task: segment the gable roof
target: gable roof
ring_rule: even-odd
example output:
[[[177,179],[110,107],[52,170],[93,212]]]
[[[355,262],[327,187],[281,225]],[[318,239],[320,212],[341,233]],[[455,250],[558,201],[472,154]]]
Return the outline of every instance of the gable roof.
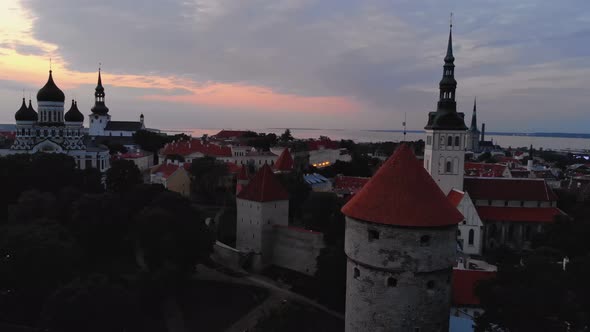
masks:
[[[451,204],[445,195],[417,159],[408,145],[402,144],[367,183],[341,210],[345,215],[353,218],[376,223],[400,226],[421,227],[434,227],[455,225],[464,219],[460,212]]]
[[[138,131],[142,129],[142,123],[137,121],[109,121],[106,126],[104,130],[113,131]]]
[[[200,153],[206,156],[223,157],[228,157],[232,155],[231,147],[205,143],[204,145],[200,139],[192,139],[190,140],[182,140],[166,144],[164,148],[160,150],[160,153],[164,155],[179,155],[186,156],[195,153]]]
[[[238,198],[252,201],[263,202],[287,200],[289,199],[289,195],[282,185],[276,177],[269,166],[266,163],[255,175],[246,187],[241,190],[237,197]]]
[[[237,138],[241,137],[247,133],[249,132],[247,131],[225,130],[221,130],[221,131],[214,135],[213,136],[217,139],[226,139]]]
[[[478,214],[482,220],[491,221],[522,222],[528,222],[549,223],[554,222],[554,218],[559,215],[563,215],[563,212],[557,208],[552,207],[546,208],[510,207],[481,206],[476,207]]]
[[[274,164],[274,168],[278,171],[289,171],[293,169],[294,162],[292,157],[288,149],[289,148],[285,148]]]
[[[468,192],[473,200],[505,200],[528,201],[556,201],[557,198],[552,189],[541,179],[484,178],[464,178],[464,190]]]
[[[163,163],[165,164],[158,165],[153,168],[151,172],[151,174],[153,174],[161,176],[164,178],[168,178],[176,172],[177,170],[182,169],[186,170],[188,164],[183,164],[182,168],[180,165],[172,163]]]
[[[466,176],[485,177],[504,177],[504,173],[508,168],[506,165],[482,163],[466,162],[464,165],[464,171]]]
[[[475,295],[475,288],[480,281],[492,279],[496,276],[496,272],[492,271],[465,270],[463,269],[453,269],[452,278],[452,303],[455,305],[478,305],[480,302],[479,298]]]
[[[447,197],[449,200],[449,201],[453,206],[458,207],[459,204],[462,200],[465,195],[465,192],[456,189],[452,189],[447,196]]]

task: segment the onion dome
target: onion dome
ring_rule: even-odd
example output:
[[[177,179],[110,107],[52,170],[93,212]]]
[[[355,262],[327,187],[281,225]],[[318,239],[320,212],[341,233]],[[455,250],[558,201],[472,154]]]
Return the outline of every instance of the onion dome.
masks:
[[[376,173],[363,187],[342,209],[343,214],[350,217],[372,223],[410,227],[440,227],[456,225],[464,219],[461,213],[453,206],[439,187],[415,156],[408,145],[402,144],[395,152],[381,167]]]
[[[73,101],[72,99],[72,104],[70,109],[68,110],[64,116],[64,120],[67,122],[83,122],[84,120],[84,116],[79,110],[77,106],[77,102]]]
[[[52,76],[52,72],[50,69],[49,73],[49,77],[47,82],[44,87],[39,90],[37,94],[37,101],[61,102],[65,102],[65,97],[64,93],[60,90],[54,82]]]
[[[21,107],[20,108],[15,114],[15,120],[18,121],[37,121],[38,117],[37,113],[33,109],[31,104],[30,103],[28,108],[25,102],[25,98],[23,98]]]

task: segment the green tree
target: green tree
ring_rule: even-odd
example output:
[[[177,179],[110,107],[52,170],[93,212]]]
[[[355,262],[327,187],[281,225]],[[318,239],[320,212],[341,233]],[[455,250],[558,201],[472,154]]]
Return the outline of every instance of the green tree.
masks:
[[[284,143],[290,142],[294,140],[294,138],[291,133],[290,129],[286,129],[280,137],[279,140]]]
[[[227,165],[223,162],[207,156],[208,157],[198,158],[193,160],[190,168],[190,172],[193,177],[192,186],[193,192],[199,200],[210,203],[219,201],[221,196],[224,194],[224,189],[222,185],[222,179],[228,174]]]
[[[141,173],[137,167],[132,161],[126,160],[116,160],[111,163],[111,167],[107,170],[106,177],[106,186],[108,191],[113,192],[125,192],[131,190],[135,186],[142,183]]]

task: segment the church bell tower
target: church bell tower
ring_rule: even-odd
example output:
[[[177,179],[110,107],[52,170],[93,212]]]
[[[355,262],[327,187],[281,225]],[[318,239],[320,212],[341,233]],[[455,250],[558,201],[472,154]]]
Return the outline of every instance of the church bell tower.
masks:
[[[95,104],[92,108],[89,117],[89,136],[105,136],[104,132],[105,128],[110,120],[109,110],[105,103],[105,95],[104,88],[102,84],[101,73],[101,69],[99,68],[97,85],[95,89]]]
[[[456,89],[457,83],[454,76],[454,61],[452,41],[452,24],[451,22],[446,56],[444,57],[443,76],[439,84],[439,99],[436,112],[429,112],[426,128],[426,141],[424,157],[424,167],[446,195],[454,188],[463,190],[464,163],[466,140],[466,132],[467,128],[464,121],[464,113],[458,113],[456,105]]]

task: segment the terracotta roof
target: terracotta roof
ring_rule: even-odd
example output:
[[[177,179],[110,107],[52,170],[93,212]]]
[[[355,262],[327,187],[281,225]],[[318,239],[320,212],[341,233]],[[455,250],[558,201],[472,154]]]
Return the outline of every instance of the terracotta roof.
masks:
[[[475,295],[475,289],[478,283],[483,280],[488,280],[493,278],[496,276],[496,272],[490,271],[467,270],[459,269],[453,269],[452,282],[452,301],[454,305],[478,305],[480,302],[479,298]]]
[[[558,199],[550,187],[546,185],[545,181],[541,179],[522,179],[500,178],[464,178],[464,190],[469,193],[470,197],[475,200],[505,200],[528,201],[554,201]]]
[[[530,222],[549,223],[554,221],[554,217],[558,215],[563,215],[563,212],[557,208],[552,207],[544,208],[513,207],[511,207],[478,206],[480,207],[476,207],[478,214],[482,220],[489,221],[491,220],[496,221],[521,222]]]
[[[456,189],[452,189],[447,196],[447,199],[448,197],[450,203],[454,206],[457,207],[462,200],[465,194],[463,191],[460,191]]]
[[[266,163],[256,174],[245,188],[241,190],[237,197],[241,199],[260,202],[287,200],[289,199],[289,195],[282,185],[276,177],[269,166]]]
[[[408,145],[403,144],[395,152],[381,167],[362,189],[342,208],[342,212],[347,216],[357,219],[376,223],[402,226],[425,227],[433,227],[455,225],[464,219],[460,212],[451,204],[445,195],[417,159]]]
[[[173,155],[175,154],[185,156],[195,153],[201,153],[206,156],[221,157],[228,157],[232,155],[231,148],[227,146],[222,146],[215,144],[204,144],[198,139],[193,139],[189,141],[179,141],[170,143],[165,146],[160,152],[165,155]]]
[[[238,180],[249,180],[248,172],[246,166],[244,165],[243,164],[237,177]]]
[[[242,171],[241,170],[243,166],[241,167],[238,165],[232,162],[227,162],[226,164],[228,173],[235,174],[237,174]]]
[[[496,164],[480,163],[466,162],[464,166],[464,171],[466,176],[485,177],[503,177],[503,174],[507,167],[506,165]]]
[[[225,130],[221,130],[220,132],[214,135],[215,138],[220,139],[224,139],[237,138],[242,136],[248,132],[249,131],[245,131]]]
[[[371,179],[367,177],[338,176],[334,179],[333,190],[339,192],[345,192],[349,194],[355,194],[362,189],[362,187]]]
[[[323,139],[321,140],[311,140],[307,141],[307,146],[310,151],[314,150],[327,149],[340,149],[339,142],[330,140],[331,139]]]
[[[180,165],[175,164],[171,163],[167,163],[165,164],[157,165],[152,169],[151,174],[158,174],[164,178],[168,178],[169,177],[177,171],[180,167]],[[186,166],[191,164],[183,164],[183,167],[186,171]]]
[[[293,169],[294,162],[292,157],[288,149],[286,147],[276,161],[274,165],[275,170],[280,171],[289,171]]]

